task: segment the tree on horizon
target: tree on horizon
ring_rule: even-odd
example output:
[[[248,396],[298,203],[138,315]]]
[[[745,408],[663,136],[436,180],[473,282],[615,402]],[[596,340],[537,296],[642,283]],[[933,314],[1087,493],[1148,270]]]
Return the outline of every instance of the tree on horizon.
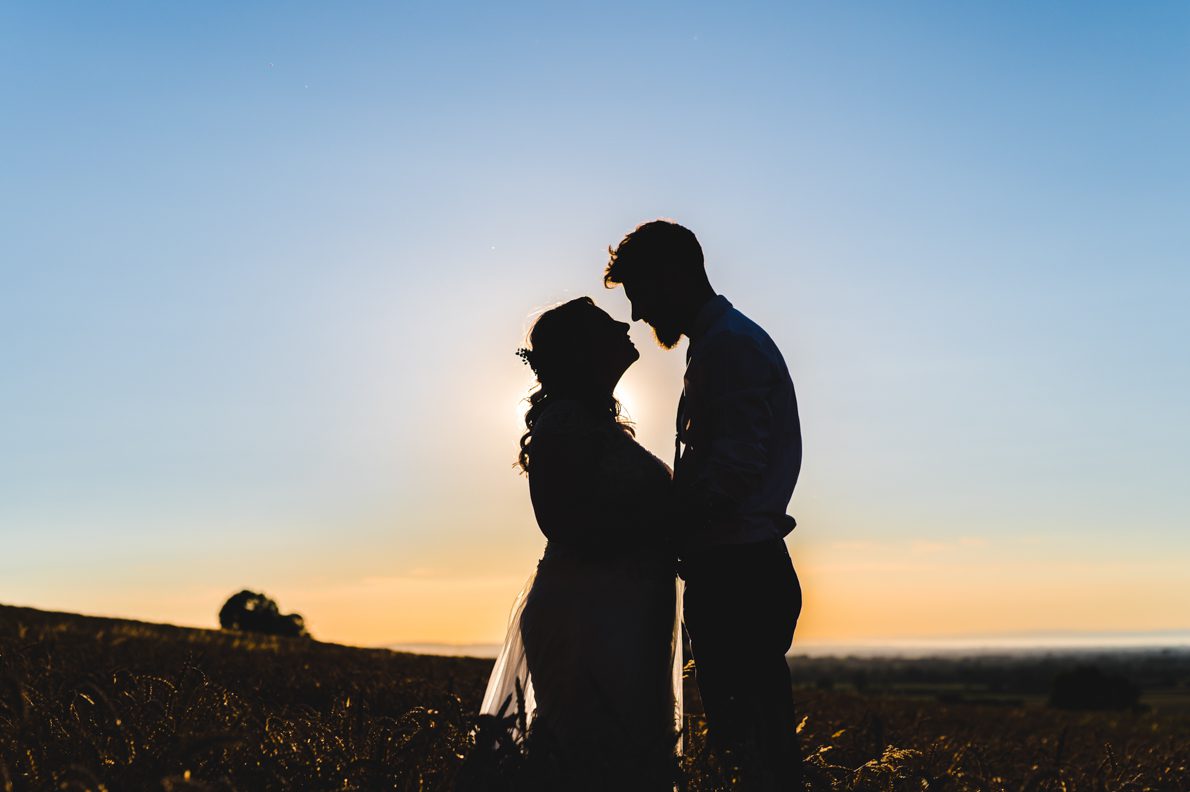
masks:
[[[296,613],[282,614],[276,602],[264,594],[244,589],[230,597],[221,608],[219,614],[220,625],[224,629],[290,637],[310,637],[302,616]]]

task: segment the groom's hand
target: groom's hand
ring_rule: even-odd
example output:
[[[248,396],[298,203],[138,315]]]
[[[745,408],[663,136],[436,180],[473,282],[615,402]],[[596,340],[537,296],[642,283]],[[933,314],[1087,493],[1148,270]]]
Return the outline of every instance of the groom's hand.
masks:
[[[704,481],[685,487],[679,498],[679,521],[686,531],[695,533],[707,530],[714,524],[730,516],[737,509],[738,501],[708,486]]]

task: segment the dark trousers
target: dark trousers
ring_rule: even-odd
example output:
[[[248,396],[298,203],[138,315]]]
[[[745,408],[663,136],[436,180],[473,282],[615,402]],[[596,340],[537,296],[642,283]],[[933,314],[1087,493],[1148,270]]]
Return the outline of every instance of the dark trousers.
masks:
[[[695,661],[698,686],[708,724],[710,747],[739,772],[739,788],[769,790],[801,789],[802,770],[790,676],[785,655],[791,645],[802,602],[800,583],[782,539],[757,544],[720,546],[684,555],[679,566],[685,582],[684,617]]]

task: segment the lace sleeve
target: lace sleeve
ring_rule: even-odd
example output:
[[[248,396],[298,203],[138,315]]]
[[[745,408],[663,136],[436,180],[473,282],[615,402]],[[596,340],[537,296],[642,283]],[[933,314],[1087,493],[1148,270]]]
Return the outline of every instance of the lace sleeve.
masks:
[[[585,546],[619,543],[626,538],[645,539],[641,532],[661,533],[664,525],[662,517],[669,503],[670,480],[666,466],[640,446],[619,425],[585,414],[581,405],[570,406],[558,405],[547,411],[534,429],[530,473],[530,491],[539,526],[550,540]]]

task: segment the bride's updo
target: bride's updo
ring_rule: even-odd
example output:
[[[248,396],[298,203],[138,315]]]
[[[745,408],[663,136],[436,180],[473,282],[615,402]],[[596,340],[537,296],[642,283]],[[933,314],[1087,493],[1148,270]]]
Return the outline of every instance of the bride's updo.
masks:
[[[593,351],[590,331],[592,312],[599,311],[591,298],[583,296],[559,305],[541,314],[530,329],[527,348],[517,350],[517,354],[532,368],[538,382],[528,397],[529,407],[524,419],[527,431],[521,438],[518,465],[522,471],[529,472],[532,433],[536,420],[552,402],[564,399],[577,401],[585,405],[593,414],[621,424],[630,433],[633,428],[620,417],[620,404],[606,388],[598,385],[592,369]]]

